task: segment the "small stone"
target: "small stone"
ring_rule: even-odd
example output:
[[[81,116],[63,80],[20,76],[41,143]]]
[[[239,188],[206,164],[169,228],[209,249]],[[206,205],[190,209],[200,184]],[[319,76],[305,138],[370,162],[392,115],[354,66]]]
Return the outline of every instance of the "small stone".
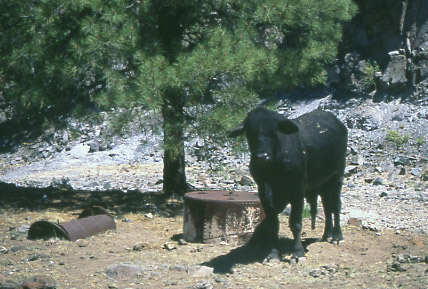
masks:
[[[119,264],[115,264],[108,267],[107,268],[106,273],[110,278],[119,279],[131,278],[135,278],[141,275],[142,271],[141,267],[137,265],[129,264],[125,263],[121,263]]]
[[[349,176],[356,173],[358,171],[358,167],[353,165],[349,165],[351,166],[347,166],[345,169],[345,176]]]
[[[314,269],[309,272],[309,275],[315,278],[317,278],[321,276],[321,269],[317,268],[318,269]]]
[[[390,163],[385,163],[381,165],[381,169],[383,172],[390,173],[394,171],[394,167],[395,168],[393,163],[389,162]]]
[[[23,225],[19,227],[18,230],[19,233],[28,233],[28,231],[30,226],[28,225]]]
[[[135,244],[134,243],[133,250],[134,251],[141,251],[147,248],[148,248],[148,244],[143,242],[139,242]]]
[[[78,247],[83,247],[81,248],[86,247],[88,246],[88,240],[80,239],[79,238],[76,242],[76,243]]]
[[[177,272],[186,272],[187,270],[187,268],[186,267],[182,265],[176,265],[178,264],[170,266],[170,271]]]
[[[2,246],[0,246],[0,253],[4,254],[8,253],[8,249],[6,247]]]
[[[380,195],[381,198],[386,197],[388,194],[386,192],[382,192]]]
[[[152,213],[149,213],[145,214],[145,217],[150,219],[154,219],[152,218],[154,217]]]
[[[214,272],[214,268],[205,266],[189,266],[187,271],[190,276],[195,277],[206,277],[210,275]]]
[[[240,181],[239,184],[243,186],[250,186],[254,183],[253,182],[251,178],[247,176],[243,176]]]
[[[98,141],[95,141],[89,144],[89,153],[97,152],[100,151],[100,145]]]
[[[420,178],[422,179],[420,180],[427,181],[428,181],[428,169],[424,169],[421,174]]]
[[[410,173],[414,176],[420,176],[422,172],[423,171],[419,168],[413,168]]]
[[[395,261],[390,265],[389,266],[388,264],[387,271],[398,272],[403,272],[407,271],[406,269],[402,267],[401,263],[397,261]]]
[[[373,181],[373,185],[377,185],[375,186],[379,185],[382,185],[383,183],[383,182],[381,178],[377,178]]]
[[[36,256],[32,256],[27,259],[29,261],[35,261],[40,259],[40,256],[38,255],[34,255]]]
[[[26,249],[26,247],[22,246],[15,246],[10,249],[12,252],[16,252]]]
[[[362,166],[364,164],[365,160],[363,156],[361,155],[356,155],[350,158],[350,165]]]
[[[397,166],[401,166],[399,165],[403,166],[410,165],[410,159],[408,157],[403,156],[396,158],[394,161],[394,165]]]
[[[186,245],[189,243],[184,239],[179,239],[178,244],[181,245]]]
[[[173,249],[177,249],[176,248],[175,244],[173,244],[168,242],[164,244],[164,248],[170,251],[175,250]]]
[[[213,285],[208,281],[204,280],[204,281],[199,282],[192,288],[197,289],[212,289],[213,287]]]

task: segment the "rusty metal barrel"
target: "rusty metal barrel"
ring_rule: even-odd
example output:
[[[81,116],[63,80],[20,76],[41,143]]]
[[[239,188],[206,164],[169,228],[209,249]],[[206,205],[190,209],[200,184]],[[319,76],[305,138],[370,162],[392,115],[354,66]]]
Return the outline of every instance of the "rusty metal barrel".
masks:
[[[92,207],[84,210],[80,215],[78,219],[74,219],[68,222],[60,223],[56,223],[45,220],[41,220],[34,223],[30,226],[28,233],[28,239],[44,239],[55,238],[64,239],[72,241],[89,237],[93,235],[101,233],[111,229],[116,229],[116,225],[112,216],[107,213],[106,210],[100,207]]]
[[[233,191],[198,191],[185,194],[184,199],[184,209],[183,238],[189,242],[214,243],[220,240],[224,240],[230,242],[236,242],[241,243],[246,241],[251,235],[255,228],[261,221],[264,217],[264,213],[261,207],[257,192]]]

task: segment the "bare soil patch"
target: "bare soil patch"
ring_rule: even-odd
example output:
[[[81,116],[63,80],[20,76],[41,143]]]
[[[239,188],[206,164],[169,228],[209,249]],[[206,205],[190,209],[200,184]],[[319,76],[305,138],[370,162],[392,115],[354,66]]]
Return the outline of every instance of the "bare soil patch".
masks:
[[[291,233],[288,228],[288,217],[281,216],[281,240],[283,257],[281,262],[261,264],[268,251],[261,248],[249,248],[243,245],[223,243],[179,245],[183,223],[183,206],[180,200],[163,198],[161,194],[143,194],[136,192],[88,192],[47,189],[43,190],[17,189],[10,187],[2,190],[0,208],[0,282],[18,285],[36,275],[50,276],[55,280],[57,288],[293,288],[428,288],[428,236],[402,231],[398,234],[394,231],[387,230],[376,232],[349,225],[343,227],[345,242],[341,248],[315,240],[322,235],[323,225],[320,219],[315,230],[310,230],[309,219],[305,221],[303,235],[307,252],[307,258],[304,264],[290,264],[288,251]],[[97,204],[106,208],[115,215],[117,229],[75,242],[62,240],[28,241],[25,228],[35,221],[43,219],[64,222],[75,218],[85,206]],[[214,273],[205,270],[201,265],[214,268]]]

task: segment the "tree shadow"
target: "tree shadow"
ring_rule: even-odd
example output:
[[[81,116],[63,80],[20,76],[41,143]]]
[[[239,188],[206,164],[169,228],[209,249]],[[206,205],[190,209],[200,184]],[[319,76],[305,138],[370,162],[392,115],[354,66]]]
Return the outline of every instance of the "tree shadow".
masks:
[[[178,199],[174,199],[167,197],[161,192],[152,192],[128,191],[126,192],[118,190],[102,191],[87,191],[62,188],[49,187],[45,188],[21,187],[11,184],[0,182],[0,210],[26,209],[32,211],[37,211],[58,210],[67,212],[70,211],[79,211],[92,206],[101,206],[118,218],[126,214],[135,213],[155,213],[161,216],[168,217],[174,217],[183,214],[183,202]]]
[[[0,122],[0,153],[8,153],[13,152],[18,149],[21,144],[25,142],[31,142],[39,137],[42,133],[41,126],[41,122],[35,118],[20,118],[10,119]]]
[[[241,264],[245,265],[257,262],[263,262],[266,258],[271,252],[272,248],[268,246],[256,245],[249,245],[248,243],[232,250],[227,254],[216,257],[209,261],[202,264],[202,265],[214,268],[214,273],[221,273],[219,274],[231,273],[234,266]],[[280,246],[279,250],[281,255],[291,255],[292,249],[293,240],[289,238],[280,238],[279,242]],[[308,238],[302,240],[303,245],[306,253],[308,251],[307,247],[312,244],[321,240],[317,238]]]

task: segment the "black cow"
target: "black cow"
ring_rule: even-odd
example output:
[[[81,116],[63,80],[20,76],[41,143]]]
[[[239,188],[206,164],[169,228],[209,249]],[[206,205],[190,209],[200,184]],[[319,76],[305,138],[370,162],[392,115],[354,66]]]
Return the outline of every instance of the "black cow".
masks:
[[[249,244],[262,243],[274,249],[268,258],[274,258],[279,259],[279,225],[278,214],[282,212],[287,205],[291,203],[291,212],[289,220],[289,225],[294,237],[292,252],[292,259],[297,261],[305,255],[301,240],[302,222],[302,215],[305,198],[311,206],[312,228],[315,228],[315,219],[317,211],[317,197],[321,196],[325,214],[325,227],[322,239],[326,241],[339,242],[343,240],[340,223],[341,200],[340,196],[343,179],[347,146],[347,129],[332,113],[316,110],[291,121],[278,113],[259,107],[250,112],[240,125],[230,132],[229,137],[237,137],[245,132],[251,153],[250,166],[250,172],[258,186],[259,195],[266,217],[256,229]]]

